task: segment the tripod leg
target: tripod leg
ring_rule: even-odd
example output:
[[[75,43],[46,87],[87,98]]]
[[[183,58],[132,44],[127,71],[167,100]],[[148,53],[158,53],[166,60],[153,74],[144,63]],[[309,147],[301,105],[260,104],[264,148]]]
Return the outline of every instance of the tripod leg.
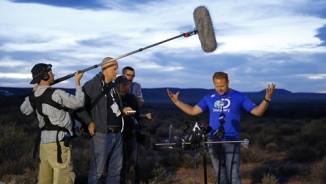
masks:
[[[196,160],[196,152],[197,154],[196,149],[195,147],[194,160],[194,169],[195,167],[194,174],[194,183],[196,184],[196,168],[197,170],[196,165],[197,161]]]
[[[207,144],[204,143],[203,145],[204,145],[203,155],[203,159],[204,173],[204,183],[207,184],[207,160],[206,156],[208,148]],[[203,140],[205,142],[207,142],[207,136],[205,136]]]
[[[222,159],[223,149],[223,145],[221,144],[219,144],[220,148],[220,151],[218,152],[220,152],[218,157],[219,159],[219,165],[218,176],[217,180],[218,178],[218,184],[222,183],[221,182],[221,172],[222,166],[221,168],[222,164]]]
[[[204,150],[203,158],[204,172],[204,183],[207,184],[207,165],[206,154],[206,150]]]

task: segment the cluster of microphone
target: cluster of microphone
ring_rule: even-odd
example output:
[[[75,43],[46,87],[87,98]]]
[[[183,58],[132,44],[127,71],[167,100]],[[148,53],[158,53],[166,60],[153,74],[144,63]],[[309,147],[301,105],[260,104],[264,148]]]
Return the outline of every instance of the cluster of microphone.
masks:
[[[199,125],[196,121],[196,123],[192,129],[194,133],[193,134],[189,139],[192,142],[197,142],[202,140],[203,136],[204,135],[205,135],[212,131],[212,127],[210,126],[206,123],[202,123]],[[224,113],[222,112],[219,117],[218,120],[220,124],[220,127],[212,134],[215,136],[219,136],[217,137],[223,138],[225,134],[224,125],[224,124],[226,121],[226,117]]]
[[[192,147],[194,148],[195,147],[201,146],[202,141],[205,137],[209,133],[212,131],[212,127],[208,125],[209,124],[203,122],[201,123],[196,122],[193,128],[192,127],[192,132],[193,132],[190,136],[186,135],[186,131],[189,127],[189,125],[187,125],[184,129],[182,133],[182,136],[180,137],[175,136],[176,141],[181,144],[183,142],[188,141],[190,142]],[[222,139],[223,138],[225,133],[224,128],[224,124],[226,121],[226,117],[224,113],[222,112],[219,117],[218,120],[220,124],[220,127],[212,134],[215,136],[217,136],[221,138]]]

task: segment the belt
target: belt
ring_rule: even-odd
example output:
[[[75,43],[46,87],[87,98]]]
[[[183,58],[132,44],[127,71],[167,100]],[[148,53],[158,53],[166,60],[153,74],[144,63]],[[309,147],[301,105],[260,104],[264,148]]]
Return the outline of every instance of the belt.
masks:
[[[107,133],[116,133],[121,132],[121,128],[119,127],[108,127],[108,129]]]

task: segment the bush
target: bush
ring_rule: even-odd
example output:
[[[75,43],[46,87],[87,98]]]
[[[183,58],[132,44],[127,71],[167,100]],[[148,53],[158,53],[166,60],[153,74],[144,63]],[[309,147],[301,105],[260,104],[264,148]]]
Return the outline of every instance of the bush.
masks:
[[[277,152],[279,149],[278,145],[275,143],[270,143],[266,145],[266,149],[271,152]]]
[[[320,183],[326,183],[326,158],[324,158],[321,163],[314,168],[312,172],[312,176],[317,179]]]
[[[241,148],[241,161],[245,163],[247,162],[258,163],[264,163],[266,159],[265,158],[263,154],[259,149],[255,148],[245,149],[247,148]]]
[[[264,176],[260,184],[279,184],[279,182],[277,178],[273,175],[269,174],[268,174]]]
[[[319,159],[320,152],[315,149],[316,148],[310,147],[311,146],[304,144],[306,145],[301,145],[295,146],[291,148],[287,151],[286,152],[287,157],[289,160],[301,162],[307,162],[314,161]]]

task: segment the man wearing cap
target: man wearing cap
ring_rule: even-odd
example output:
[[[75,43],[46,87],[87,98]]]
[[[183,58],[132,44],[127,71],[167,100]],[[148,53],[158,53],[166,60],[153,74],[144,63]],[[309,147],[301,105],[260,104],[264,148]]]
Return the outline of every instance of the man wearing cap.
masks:
[[[102,179],[108,184],[120,184],[120,177],[123,161],[123,143],[122,132],[124,129],[124,124],[122,116],[131,113],[127,111],[133,110],[129,107],[123,107],[119,91],[113,81],[115,80],[118,73],[118,62],[112,60],[109,56],[103,59],[100,72],[84,84],[83,89],[85,96],[85,106],[81,111],[77,113],[78,117],[86,124],[88,125],[88,129],[90,136],[90,168],[88,180],[88,183],[101,183]]]
[[[122,101],[123,107],[131,107],[136,112],[123,117],[124,119],[125,127],[123,133],[124,148],[124,152],[123,169],[121,174],[122,178],[122,184],[127,183],[127,178],[126,177],[132,165],[134,169],[134,178],[133,183],[139,183],[140,181],[141,170],[140,165],[140,151],[141,147],[136,140],[136,130],[139,126],[138,122],[144,119],[152,120],[154,119],[151,113],[144,114],[140,114],[140,106],[137,99],[135,95],[128,92],[131,84],[131,81],[128,80],[127,77],[122,75],[116,78],[114,82],[118,87]]]
[[[129,88],[129,93],[133,94],[137,97],[140,107],[141,107],[144,101],[143,95],[141,89],[141,85],[138,83],[133,81],[133,80],[135,76],[135,72],[134,68],[133,68],[129,66],[125,66],[122,71],[122,75],[126,76],[126,77],[131,83],[130,87]]]
[[[75,96],[68,93],[62,90],[49,87],[53,84],[55,75],[52,72],[52,65],[50,64],[38,63],[31,70],[33,78],[30,84],[38,84],[33,87],[33,92],[26,98],[20,108],[21,112],[26,115],[29,115],[36,110],[37,117],[39,121],[39,127],[41,128],[40,137],[39,153],[40,161],[38,179],[38,184],[73,184],[75,180],[75,174],[73,170],[70,145],[64,145],[64,138],[66,134],[73,135],[72,128],[73,123],[68,112],[62,108],[57,108],[45,103],[46,96],[43,94],[53,94],[48,96],[48,99],[62,107],[70,109],[76,109],[82,107],[84,104],[84,94],[80,85],[80,80],[84,73],[75,72],[76,93]],[[50,124],[55,127],[60,127],[60,130],[54,130],[46,127]],[[68,131],[60,131],[64,129]]]

